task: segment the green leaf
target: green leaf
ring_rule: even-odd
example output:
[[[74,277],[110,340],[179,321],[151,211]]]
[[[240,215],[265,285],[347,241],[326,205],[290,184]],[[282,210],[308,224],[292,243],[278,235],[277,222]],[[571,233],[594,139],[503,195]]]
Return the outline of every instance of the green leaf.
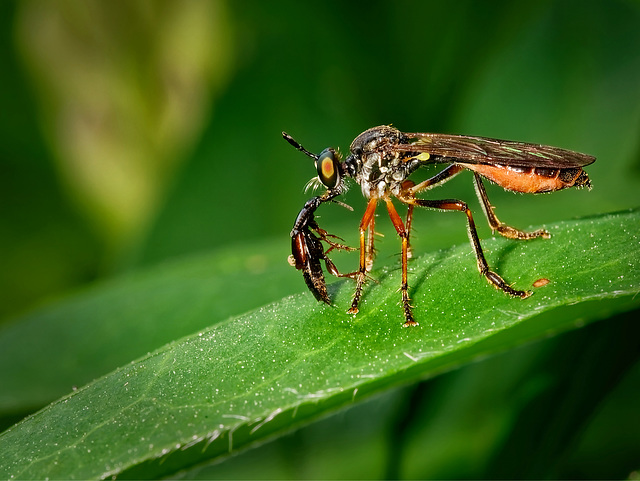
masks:
[[[247,246],[238,246],[185,260],[168,263],[120,278],[98,284],[58,303],[30,313],[8,325],[0,327],[0,404],[0,415],[26,415],[64,395],[74,386],[80,386],[168,343],[230,317],[258,307],[293,292],[302,291],[305,287],[286,262],[288,242],[276,241]]]
[[[539,277],[552,281],[526,300],[512,299],[490,287],[478,274],[470,247],[464,245],[413,260],[410,274],[413,302],[420,327],[403,330],[399,296],[399,271],[395,266],[372,274],[381,284],[369,283],[365,293],[360,314],[354,317],[345,313],[353,287],[345,281],[331,285],[335,307],[318,304],[310,294],[297,295],[212,326],[182,340],[170,344],[87,385],[28,418],[0,435],[0,476],[7,478],[102,478],[114,475],[142,478],[164,476],[263,441],[385,389],[432,376],[477,357],[505,350],[549,333],[570,329],[637,306],[640,300],[633,297],[640,291],[640,212],[634,211],[548,225],[553,239],[520,242],[494,238],[483,243],[490,264],[518,288],[528,288]],[[147,305],[136,305],[140,316],[153,311],[154,298],[147,298]],[[176,323],[181,318],[176,307]]]

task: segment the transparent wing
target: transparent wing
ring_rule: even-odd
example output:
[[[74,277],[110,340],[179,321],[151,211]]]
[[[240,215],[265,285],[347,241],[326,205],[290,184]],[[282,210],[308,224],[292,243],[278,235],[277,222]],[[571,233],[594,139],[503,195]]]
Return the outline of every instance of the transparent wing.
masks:
[[[396,145],[399,150],[410,152],[428,153],[432,156],[442,157],[444,161],[477,164],[494,164],[530,167],[543,167],[564,169],[581,167],[595,162],[595,157],[568,150],[550,146],[480,137],[426,133],[404,133],[410,139],[409,143]]]

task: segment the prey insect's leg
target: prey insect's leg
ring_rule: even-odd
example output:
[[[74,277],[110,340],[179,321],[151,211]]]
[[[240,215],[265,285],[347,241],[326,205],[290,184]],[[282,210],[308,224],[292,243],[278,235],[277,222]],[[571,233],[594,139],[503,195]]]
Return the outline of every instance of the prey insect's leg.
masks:
[[[366,279],[367,266],[367,262],[370,257],[367,251],[368,245],[365,241],[365,237],[368,230],[373,231],[374,214],[378,199],[376,198],[371,198],[368,203],[359,227],[360,251],[360,259],[359,270],[355,273],[356,287],[351,306],[348,312],[352,314],[358,313],[358,304],[361,296],[364,283]]]
[[[445,200],[432,200],[409,198],[403,198],[402,201],[424,207],[445,210],[454,210],[466,213],[468,224],[468,231],[471,242],[475,252],[479,271],[487,279],[489,283],[506,293],[516,297],[527,298],[532,294],[531,291],[525,291],[515,290],[510,286],[496,273],[490,270],[482,250],[472,214],[466,203],[462,201],[453,199]]]
[[[343,240],[337,236],[327,233],[324,229],[317,228],[316,231],[320,236],[321,240],[327,242],[330,246],[323,254],[323,258],[328,271],[333,275],[340,278],[346,277],[351,278],[355,278],[357,273],[340,273],[335,265],[327,255],[334,249],[339,250],[353,251],[357,248],[334,242],[328,238],[330,237]]]
[[[549,232],[543,229],[541,229],[531,232],[526,232],[509,226],[501,222],[496,216],[494,212],[494,208],[490,203],[480,175],[474,172],[474,184],[484,212],[491,228],[494,233],[496,231],[500,234],[505,237],[513,239],[520,239],[524,240],[539,237],[550,238]]]
[[[324,252],[327,254],[334,249],[341,250],[352,251],[356,250],[356,248],[339,243],[338,243],[330,239],[331,238],[333,239],[344,240],[338,236],[329,233],[325,230],[318,227],[319,226],[314,226],[313,228],[318,234],[321,240],[322,240],[330,245],[329,249]]]
[[[390,198],[385,199],[389,215],[396,230],[402,241],[402,255],[401,260],[402,276],[401,286],[403,309],[405,320],[403,327],[414,326],[418,324],[414,319],[411,308],[410,301],[408,294],[408,278],[407,271],[409,239],[409,231],[403,223]],[[409,205],[410,209],[413,207]]]

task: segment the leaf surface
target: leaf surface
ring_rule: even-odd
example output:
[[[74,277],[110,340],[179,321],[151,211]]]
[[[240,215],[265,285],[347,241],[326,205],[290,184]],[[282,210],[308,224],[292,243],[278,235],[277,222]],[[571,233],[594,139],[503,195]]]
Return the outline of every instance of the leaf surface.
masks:
[[[401,274],[396,266],[372,273],[379,283],[368,283],[358,316],[345,314],[353,288],[349,282],[331,284],[335,307],[318,304],[310,294],[296,295],[201,330],[195,334],[169,344],[93,382],[49,406],[0,435],[0,476],[7,478],[103,478],[115,475],[142,478],[166,476],[204,461],[224,457],[231,452],[265,440],[387,388],[432,376],[480,356],[502,351],[552,332],[570,329],[639,305],[640,300],[634,297],[640,289],[640,214],[634,211],[548,225],[552,239],[526,242],[492,239],[483,243],[489,263],[517,288],[526,288],[542,277],[552,281],[526,300],[513,299],[490,287],[477,271],[474,256],[467,244],[414,259],[410,274],[411,293],[419,328],[403,329],[398,288]],[[146,306],[136,306],[143,317]]]

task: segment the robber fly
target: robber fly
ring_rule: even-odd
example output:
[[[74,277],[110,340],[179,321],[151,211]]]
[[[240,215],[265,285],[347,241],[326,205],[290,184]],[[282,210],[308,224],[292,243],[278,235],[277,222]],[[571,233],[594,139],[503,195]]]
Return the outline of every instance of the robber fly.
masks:
[[[491,229],[508,238],[517,239],[549,238],[550,234],[544,229],[527,232],[506,225],[497,218],[489,201],[483,183],[483,177],[507,190],[523,193],[551,192],[574,186],[591,188],[590,180],[582,168],[594,162],[596,158],[584,154],[549,146],[479,137],[424,133],[404,133],[391,126],[378,126],[363,132],[352,142],[349,154],[343,162],[338,152],[329,147],[318,154],[309,152],[284,131],[283,136],[291,145],[313,159],[318,173],[316,182],[327,188],[324,193],[307,201],[298,216],[291,232],[292,246],[291,264],[302,271],[306,284],[317,300],[330,304],[321,264],[323,260],[328,271],[335,276],[354,278],[356,286],[349,312],[356,315],[366,279],[373,265],[375,210],[380,201],[384,202],[393,225],[401,240],[401,289],[404,326],[418,325],[413,316],[408,290],[407,263],[411,254],[410,233],[414,207],[459,211],[466,215],[469,236],[477,259],[478,269],[491,285],[514,297],[528,298],[533,292],[514,289],[489,267],[482,250],[472,214],[467,203],[457,199],[431,200],[416,197],[421,193],[444,183],[465,169],[472,171],[476,191]],[[355,250],[337,242],[337,238],[319,227],[315,219],[315,212],[324,202],[339,202],[334,199],[347,191],[346,177],[355,179],[368,203],[359,226],[359,269],[342,275],[327,255],[333,249]],[[418,169],[429,164],[449,164],[438,174],[417,184],[408,178]],[[408,207],[405,221],[400,217],[391,199],[395,198]],[[325,251],[323,241],[329,246]]]

